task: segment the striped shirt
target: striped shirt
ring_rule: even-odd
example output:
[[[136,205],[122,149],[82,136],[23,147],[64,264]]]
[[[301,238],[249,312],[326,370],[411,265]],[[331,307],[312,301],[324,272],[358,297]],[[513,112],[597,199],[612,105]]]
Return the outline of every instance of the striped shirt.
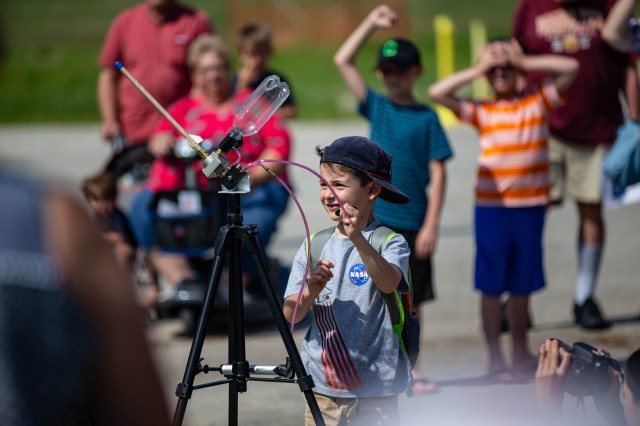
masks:
[[[549,127],[549,111],[562,103],[553,81],[549,80],[518,97],[509,99],[478,101],[470,100],[460,100],[460,120],[477,127],[481,149],[478,161],[478,168],[475,188],[477,205],[513,207],[527,207],[547,204],[549,188],[549,168],[548,149]]]

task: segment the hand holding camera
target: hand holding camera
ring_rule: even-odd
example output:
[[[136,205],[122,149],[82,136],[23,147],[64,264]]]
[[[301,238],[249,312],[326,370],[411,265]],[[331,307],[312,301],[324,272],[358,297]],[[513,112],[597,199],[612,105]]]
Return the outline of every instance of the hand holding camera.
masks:
[[[560,413],[563,397],[565,392],[577,398],[593,396],[595,405],[604,417],[619,419],[622,413],[622,408],[618,399],[619,386],[613,386],[619,384],[615,378],[621,379],[623,374],[620,364],[606,353],[584,342],[576,342],[571,346],[557,339],[548,339],[540,348],[538,367],[536,374],[536,390],[538,402],[544,410],[554,413]]]
[[[564,393],[564,381],[567,371],[572,360],[570,352],[560,346],[560,341],[553,339],[547,339],[540,349],[536,374],[536,391],[538,402],[542,408],[548,411],[560,412]]]

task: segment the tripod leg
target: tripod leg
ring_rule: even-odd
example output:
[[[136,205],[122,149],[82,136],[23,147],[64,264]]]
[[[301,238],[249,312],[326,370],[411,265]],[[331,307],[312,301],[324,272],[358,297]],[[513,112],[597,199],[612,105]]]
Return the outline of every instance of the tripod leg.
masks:
[[[243,237],[246,231],[240,226],[231,226],[229,233],[231,239],[229,249],[229,317],[229,343],[228,350],[229,360],[232,365],[233,379],[229,384],[229,416],[228,425],[237,426],[238,422],[238,393],[247,391],[247,380],[249,376],[249,364],[246,359],[244,313],[243,290],[241,253]]]
[[[314,395],[312,389],[314,385],[312,377],[306,373],[302,361],[282,310],[282,307],[277,297],[260,251],[255,234],[250,231],[244,243],[247,250],[250,255],[256,271],[259,280],[262,286],[273,316],[291,361],[293,369],[298,379],[299,386],[304,395],[316,425],[325,425],[325,423]]]
[[[199,363],[203,345],[206,335],[206,329],[209,315],[214,304],[215,298],[224,264],[224,254],[219,253],[217,248],[206,293],[203,302],[196,330],[182,382],[177,385],[176,394],[178,400],[172,423],[173,426],[178,426],[182,425],[187,404],[192,394],[194,378],[198,372]],[[226,251],[226,246],[223,242],[221,251]]]

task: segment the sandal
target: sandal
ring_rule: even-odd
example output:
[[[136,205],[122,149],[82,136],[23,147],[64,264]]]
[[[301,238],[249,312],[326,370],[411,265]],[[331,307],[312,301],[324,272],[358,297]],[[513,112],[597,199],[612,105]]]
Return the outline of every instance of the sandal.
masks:
[[[413,374],[413,379],[414,383],[411,390],[415,395],[424,395],[438,392],[439,388],[436,384],[418,374]]]

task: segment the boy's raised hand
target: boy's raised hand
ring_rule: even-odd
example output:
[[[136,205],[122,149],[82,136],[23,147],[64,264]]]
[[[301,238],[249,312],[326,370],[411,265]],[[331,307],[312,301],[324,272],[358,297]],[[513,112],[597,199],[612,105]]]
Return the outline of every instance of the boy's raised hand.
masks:
[[[492,43],[482,48],[480,52],[476,64],[483,73],[494,67],[503,66],[507,66],[509,63],[508,44],[504,43]]]
[[[381,5],[373,9],[370,13],[367,18],[370,22],[376,28],[391,28],[397,23],[398,17],[396,13],[389,6],[385,5]]]
[[[367,226],[366,219],[368,218],[361,219],[361,212],[354,206],[348,203],[344,203],[343,207],[347,214],[346,215],[343,211],[341,215],[343,231],[346,236],[353,241],[353,237],[358,235],[362,235],[362,229]]]
[[[525,55],[521,47],[518,42],[514,39],[512,39],[506,50],[509,64],[516,68],[521,69],[524,67],[522,65],[524,60]]]

